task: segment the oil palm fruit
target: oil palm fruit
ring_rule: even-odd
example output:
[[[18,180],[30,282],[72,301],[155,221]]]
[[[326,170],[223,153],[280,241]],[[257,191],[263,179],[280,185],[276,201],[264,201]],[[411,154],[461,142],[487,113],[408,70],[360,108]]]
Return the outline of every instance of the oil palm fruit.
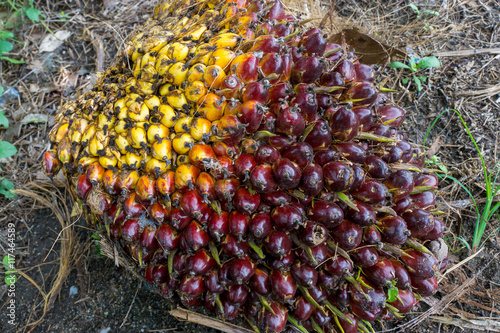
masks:
[[[44,154],[42,165],[49,178],[62,170],[92,227],[99,228],[136,263],[137,271],[169,301],[189,307],[205,307],[213,316],[229,321],[244,317],[251,326],[264,332],[281,332],[289,325],[304,331],[366,332],[369,323],[401,316],[417,304],[417,299],[434,294],[438,288],[435,273],[440,269],[438,261],[422,243],[440,238],[447,226],[435,215],[437,177],[424,171],[422,149],[406,141],[400,130],[407,111],[389,102],[388,96],[375,88],[373,69],[328,40],[319,28],[306,29],[292,16],[286,14],[280,0],[237,0],[209,1],[165,0],[157,6],[152,19],[128,43],[113,67],[105,72],[91,91],[63,107],[49,136],[53,146]],[[392,299],[397,286],[397,301],[386,302],[390,290]]]

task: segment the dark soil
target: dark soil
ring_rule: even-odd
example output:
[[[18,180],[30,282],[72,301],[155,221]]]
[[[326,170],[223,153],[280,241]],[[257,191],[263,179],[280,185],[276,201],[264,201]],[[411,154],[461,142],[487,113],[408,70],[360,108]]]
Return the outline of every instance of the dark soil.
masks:
[[[423,144],[426,133],[433,120],[445,109],[454,108],[462,114],[484,155],[487,165],[490,169],[498,159],[497,137],[500,126],[500,61],[498,51],[500,44],[500,12],[496,1],[442,1],[420,0],[412,2],[419,8],[439,11],[440,16],[424,15],[418,18],[405,1],[335,1],[334,24],[327,20],[325,27],[335,34],[343,27],[355,26],[390,45],[418,57],[437,54],[443,66],[421,72],[429,78],[420,93],[412,86],[400,84],[406,72],[389,68],[387,62],[376,65],[381,77],[388,77],[385,86],[397,90],[394,99],[408,111],[405,127],[414,143]],[[18,41],[9,57],[26,61],[23,66],[0,61],[0,84],[5,88],[15,88],[0,98],[0,109],[4,109],[11,125],[8,129],[0,128],[0,139],[12,142],[20,151],[14,157],[0,161],[0,176],[12,180],[18,189],[33,181],[48,181],[39,168],[40,157],[48,148],[48,132],[53,123],[52,118],[63,103],[75,98],[90,88],[95,79],[94,72],[111,64],[126,37],[146,20],[153,7],[155,1],[97,1],[70,0],[57,2],[41,1],[34,4],[45,16],[44,21],[52,31],[67,30],[73,34],[54,52],[39,52],[39,45],[48,32],[41,24],[19,19],[13,31]],[[0,332],[216,332],[201,326],[178,321],[167,313],[170,308],[161,298],[150,291],[122,267],[116,267],[111,259],[99,255],[97,246],[91,236],[94,232],[80,219],[74,226],[78,240],[78,257],[53,304],[38,325],[32,326],[44,313],[44,303],[40,292],[30,281],[19,276],[16,285],[16,326],[8,324],[7,309],[10,299],[5,284],[0,285]],[[36,282],[45,294],[50,289],[59,267],[61,226],[50,210],[42,209],[30,199],[20,196],[10,201],[0,197],[0,251],[5,252],[8,222],[16,224],[16,267]],[[434,315],[443,318],[498,322],[500,295],[500,262],[492,259],[499,252],[497,232],[500,222],[495,216],[486,230],[484,248],[479,255],[444,277],[441,291],[430,300],[421,302],[417,312],[404,319],[403,323],[417,316],[473,278],[475,282]],[[458,118],[450,111],[442,117],[431,132],[426,144],[447,168],[449,173],[469,189],[481,206],[484,201],[484,181],[478,155]],[[447,241],[451,251],[449,267],[472,255],[456,237],[462,236],[470,245],[474,228],[475,214],[471,200],[457,183],[442,181],[439,199],[449,231]],[[458,326],[441,324],[433,317],[407,332],[463,332]],[[304,0],[286,2],[292,11],[321,18],[326,12],[315,7],[318,1],[309,1],[309,13],[304,10]],[[495,49],[497,54],[445,55],[452,50]],[[0,17],[3,22],[13,18],[12,11],[6,2],[0,0]],[[33,114],[48,116],[48,122],[23,124],[22,119]],[[477,324],[467,332],[485,331],[494,327]]]

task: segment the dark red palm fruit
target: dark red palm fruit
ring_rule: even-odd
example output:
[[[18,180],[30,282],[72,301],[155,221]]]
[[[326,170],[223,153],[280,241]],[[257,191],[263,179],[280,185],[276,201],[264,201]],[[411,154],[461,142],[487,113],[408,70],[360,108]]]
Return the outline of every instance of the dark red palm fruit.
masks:
[[[218,281],[225,289],[234,283],[231,279],[230,274],[230,261],[226,262],[219,268],[218,273]]]
[[[276,135],[278,136],[270,137],[269,140],[269,144],[275,148],[281,153],[282,152],[292,144],[298,141],[296,137],[285,136],[281,135]]]
[[[297,286],[296,288],[296,283],[293,276],[288,272],[276,270],[273,270],[270,275],[271,289],[272,287],[273,295],[281,302],[287,303],[292,302],[296,292]]]
[[[345,83],[349,82],[355,79],[356,75],[355,71],[354,66],[350,60],[344,59],[339,62],[334,70],[334,72],[338,72],[342,77]]]
[[[208,222],[208,231],[211,237],[215,239],[219,242],[225,235],[229,233],[229,212],[222,211],[221,213],[213,212]]]
[[[197,190],[190,190],[182,195],[180,202],[181,209],[189,216],[196,219],[200,218],[205,210],[209,209],[208,204],[204,202],[202,197],[198,194]]]
[[[273,113],[268,111],[264,113],[262,121],[262,122],[259,128],[259,131],[266,131],[271,133],[275,133],[276,131],[276,124],[277,116]]]
[[[400,261],[396,259],[389,259],[394,268],[395,277],[396,281],[396,286],[400,289],[408,289],[408,291],[411,287],[411,279],[409,273]]]
[[[239,305],[234,303],[230,301],[225,297],[221,297],[221,302],[223,311],[220,310],[219,307],[216,307],[216,312],[218,317],[225,320],[230,321],[232,321],[236,319],[239,315],[241,311],[241,309]]]
[[[322,111],[326,110],[334,105],[335,101],[330,94],[317,94],[316,97],[316,101],[318,108],[318,110]]]
[[[357,211],[349,207],[345,212],[345,218],[352,222],[362,226],[371,226],[377,222],[377,218],[375,210],[371,206],[360,201],[355,200],[354,203],[357,209]]]
[[[272,167],[273,175],[276,182],[282,189],[291,189],[295,188],[299,185],[301,177],[301,172],[299,167],[297,164],[286,158],[280,158],[275,161]]]
[[[261,59],[259,63],[260,70],[265,78],[269,77],[274,74],[276,74],[276,77],[269,81],[270,84],[274,84],[279,81],[279,76],[283,73],[284,67],[283,61],[281,55],[278,53],[273,52],[271,53],[266,53]],[[266,104],[267,100],[260,103]],[[268,93],[270,91],[267,89]]]
[[[385,306],[386,300],[386,296],[383,288],[377,287],[370,282],[369,282],[367,278],[360,276],[359,279],[360,284],[363,293],[359,290],[353,284],[349,284],[349,288],[351,297],[350,303],[351,307],[356,306],[364,310],[371,311],[375,311],[380,310]],[[365,297],[368,295],[370,297]]]
[[[230,158],[226,156],[219,156],[217,159],[218,164],[220,165],[220,169],[217,170],[213,170],[212,172],[214,176],[217,180],[222,179],[231,178],[229,177],[234,176],[235,170],[234,171],[233,159]]]
[[[380,107],[376,109],[376,114],[378,117],[378,122],[382,124],[397,128],[403,123],[405,116],[405,111],[401,108],[397,106],[391,105],[385,105]]]
[[[249,223],[249,234],[257,239],[262,239],[270,233],[272,229],[272,221],[270,213],[257,213],[252,216]]]
[[[302,219],[306,219],[306,211],[304,206],[301,202],[297,201],[293,201],[290,203],[290,207],[291,206],[297,210],[301,215],[304,218]]]
[[[434,276],[428,279],[424,279],[422,280],[411,277],[411,286],[415,292],[416,291],[419,295],[426,297],[432,296],[433,295],[438,291],[439,287],[437,280]]]
[[[309,207],[307,216],[310,220],[321,224],[328,228],[332,228],[336,227],[342,223],[344,216],[342,209],[336,204],[331,202],[322,201],[318,201]]]
[[[141,247],[145,248],[149,251],[153,251],[159,248],[159,245],[157,239],[155,238],[156,230],[157,230],[155,226],[153,225],[149,225],[145,226],[141,234],[139,239]]]
[[[204,278],[204,283],[205,287],[208,292],[213,293],[219,294],[226,290],[225,289],[219,282],[218,275],[218,271],[216,270],[212,270],[206,274]]]
[[[208,254],[205,249],[200,249],[187,259],[187,264],[186,262],[188,272],[192,275],[197,276],[202,276],[206,274],[214,267],[216,263],[215,259]]]
[[[433,229],[424,236],[420,237],[421,240],[426,240],[431,241],[436,240],[442,237],[444,232],[445,227],[446,227],[443,221],[439,219],[435,218],[434,219],[434,225]]]
[[[398,295],[396,300],[392,302],[388,303],[398,309],[401,314],[407,313],[411,311],[418,303],[413,292],[410,290],[405,289],[402,289],[398,290]]]
[[[425,163],[425,154],[422,148],[418,147],[413,147],[413,154],[412,158],[409,163],[419,167],[423,167]]]
[[[189,275],[185,275],[181,280],[179,287],[179,289],[181,296],[184,295],[192,297],[200,296],[205,290],[205,288],[203,282],[203,277],[199,276],[197,276],[193,277]]]
[[[379,259],[378,253],[375,247],[371,246],[361,243],[358,247],[354,249],[349,253],[351,258],[356,265],[364,268],[368,268],[376,264]]]
[[[271,165],[265,164],[261,164],[254,167],[252,171],[250,177],[250,181],[253,189],[259,193],[267,193],[276,191],[278,186],[274,178]]]
[[[310,164],[302,170],[302,177],[299,185],[299,189],[304,192],[307,196],[313,197],[317,195],[322,191],[324,186],[323,175],[323,170],[321,166],[317,164]]]
[[[272,256],[276,258],[280,259],[289,254],[292,248],[292,242],[289,236],[285,233],[277,230],[272,230],[269,234],[264,240],[264,246],[267,252]]]
[[[238,154],[239,154],[240,150],[238,146],[230,145],[227,144],[221,141],[218,141],[212,144],[212,146],[213,150],[217,157],[218,156],[222,156],[233,157]]]
[[[203,172],[201,173],[200,173],[196,180],[195,185],[198,192],[201,196],[202,197],[204,202],[208,203],[216,198],[215,189],[215,181],[213,177],[208,173],[207,172]]]
[[[289,83],[284,82],[280,82],[280,83],[274,85],[269,88],[269,104],[274,104],[280,102],[280,100],[284,100],[292,96],[293,92],[292,88]]]
[[[376,179],[380,179],[384,180],[388,178],[391,174],[391,170],[386,162],[385,162],[379,157],[375,155],[368,155],[365,160],[363,166],[369,176]]]
[[[293,316],[299,321],[304,321],[308,320],[312,313],[315,308],[315,307],[304,298],[304,296],[298,296],[294,302],[293,309],[294,309]]]
[[[358,120],[359,128],[360,131],[364,131],[365,132],[369,130],[374,124],[374,116],[372,111],[370,108],[362,107],[353,107],[351,110],[356,116]]]
[[[90,182],[85,174],[82,174],[79,178],[77,182],[76,189],[76,193],[77,197],[81,200],[85,200],[92,187],[92,183]]]
[[[263,145],[259,147],[254,156],[257,164],[272,164],[281,156],[279,152],[275,147],[268,145]]]
[[[413,148],[411,144],[406,141],[400,141],[396,143],[397,147],[401,149],[402,151],[402,155],[400,161],[403,163],[407,163],[411,160],[412,154],[412,150]]]
[[[308,221],[300,230],[298,234],[301,241],[308,246],[316,246],[325,242],[328,237],[328,231],[324,225],[314,222]]]
[[[249,215],[257,211],[261,201],[259,194],[254,192],[252,195],[249,190],[241,186],[237,191],[234,197],[233,202],[237,210],[241,213],[247,214]]]
[[[327,149],[322,149],[316,152],[314,156],[314,163],[319,164],[320,166],[324,165],[329,162],[339,160],[341,157],[336,150],[335,150],[331,148],[325,148]]]
[[[153,273],[154,267],[152,264],[148,264],[145,269],[144,278],[147,283],[152,283],[154,282]]]
[[[277,116],[277,131],[282,134],[286,135],[295,136],[295,137],[300,136],[303,132],[305,128],[305,122],[304,118],[299,111],[299,109],[295,107],[287,107],[280,112]]]
[[[283,23],[277,24],[273,26],[272,33],[274,36],[279,37],[284,37],[289,36],[292,32],[293,25],[287,22],[285,22]]]
[[[350,300],[349,287],[347,283],[346,282],[342,282],[336,290],[328,297],[328,301],[333,305],[342,310],[345,310],[349,305]]]
[[[324,54],[326,47],[327,43],[321,31],[316,31],[310,34],[305,33],[302,37],[299,46],[305,49],[306,54],[309,56],[316,56],[320,57]]]
[[[227,234],[223,239],[221,243],[220,242],[221,246],[223,252],[227,255],[231,257],[235,256],[240,257],[246,254],[249,250],[249,246],[247,242],[238,240],[236,237],[230,234]]]
[[[203,298],[203,306],[211,313],[212,313],[216,310],[217,304],[216,305],[217,299],[217,294],[208,292],[206,292]]]
[[[341,46],[337,44],[333,43],[327,43],[325,50],[325,56],[330,60],[335,62],[336,61],[340,59],[344,53]]]
[[[412,279],[418,279],[422,280],[427,279],[434,277],[435,273],[439,268],[439,264],[437,260],[433,255],[414,249],[408,249],[400,256],[400,260],[402,261],[409,273]]]
[[[294,63],[304,57],[304,48],[296,46],[292,46],[291,49],[291,55]]]
[[[416,194],[410,196],[410,198],[413,204],[414,205],[419,208],[425,210],[429,212],[430,210],[434,208],[435,204],[435,198],[436,198],[434,193],[430,191],[424,191],[424,192]]]
[[[438,185],[438,179],[436,175],[432,174],[429,174],[419,173],[417,174],[416,174],[414,179],[415,187],[424,186],[429,187],[433,190],[437,189]]]
[[[319,265],[325,261],[330,255],[327,247],[325,244],[321,244],[310,248],[310,252],[305,250],[304,248],[299,248],[294,251],[296,255],[304,264],[315,267],[315,266]]]
[[[391,128],[389,127],[390,126],[377,124],[370,127],[370,129],[366,132],[371,133],[380,136],[386,137],[390,137],[390,132]]]
[[[410,230],[412,237],[420,237],[424,236],[431,231],[434,227],[435,222],[433,216],[429,213],[423,209],[415,208],[408,211],[401,215],[405,221],[407,225],[408,230]]]
[[[356,199],[363,202],[371,205],[375,205],[384,201],[388,195],[388,191],[387,187],[383,184],[375,180],[371,179],[365,179],[359,188],[350,193],[356,198]]]
[[[344,163],[340,162],[330,162],[323,166],[323,172],[324,176],[325,186],[329,191],[334,192],[343,192],[349,189],[353,182],[353,169],[348,165]]]
[[[246,286],[241,284],[234,284],[229,287],[226,296],[229,301],[236,304],[240,305],[245,303],[247,299],[248,295],[248,290]]]
[[[290,146],[282,152],[282,157],[290,160],[295,163],[299,166],[301,170],[303,169],[313,161],[314,155],[314,151],[311,145],[306,142],[301,142],[299,143],[295,143]]]
[[[282,100],[278,102],[270,105],[269,110],[269,111],[277,117],[283,110],[289,107],[288,100]],[[275,124],[276,126],[276,123]]]
[[[175,279],[175,278],[180,277],[186,274],[187,272],[187,262],[188,254],[178,253],[174,255],[174,256],[172,268],[172,272],[171,276]]]
[[[176,296],[175,295],[174,289],[169,287],[167,283],[163,283],[160,287],[161,296],[167,299],[171,299]]]
[[[413,207],[413,205],[412,201],[409,197],[405,197],[396,202],[394,206],[392,207],[395,212],[399,215],[401,215],[405,212]]]
[[[123,206],[124,212],[126,213],[127,217],[138,217],[142,215],[145,211],[145,207],[137,201],[136,200],[136,194],[134,193],[130,193],[125,200]]]
[[[278,206],[271,212],[271,217],[273,222],[273,226],[279,231],[288,232],[293,230],[299,228],[299,226],[303,224],[303,218],[298,210],[291,206]]]
[[[256,81],[257,82],[251,82],[246,85],[241,91],[244,104],[243,105],[247,102],[251,101],[255,102],[253,104],[263,105],[267,104],[269,96],[269,92],[268,91],[269,85],[266,85],[260,82]],[[267,84],[267,81],[263,82]]]
[[[318,150],[326,148],[330,146],[332,142],[332,134],[330,130],[326,121],[320,119],[316,121],[313,128],[310,132],[305,139],[305,143],[306,142],[311,145],[314,150]]]
[[[354,68],[356,75],[356,81],[365,81],[372,82],[375,76],[375,73],[372,67],[368,65],[357,62],[357,63],[354,64]]]
[[[264,35],[256,38],[252,46],[249,50],[249,52],[257,52],[272,53],[279,52],[280,48],[280,43],[278,39],[271,35]]]
[[[300,59],[294,63],[291,74],[291,78],[292,84],[303,83],[313,83],[318,80],[323,72],[325,65],[325,61],[317,57],[311,57],[307,56]]]
[[[331,234],[333,238],[341,248],[347,251],[351,250],[355,248],[360,245],[362,238],[362,228],[356,224],[353,223],[345,219],[339,226],[332,230]]]
[[[246,125],[245,129],[247,133],[252,133],[256,132],[261,124],[262,118],[263,120],[264,109],[258,100],[248,100],[243,103],[240,107],[238,112],[239,114],[239,119],[242,124]]]
[[[175,230],[180,232],[181,231],[185,229],[191,221],[191,218],[184,213],[181,208],[175,207],[171,209],[171,220],[170,218],[171,225]]]
[[[234,162],[235,175],[239,178],[245,181],[249,179],[251,170],[257,165],[256,161],[253,155],[252,154],[242,153]]]
[[[271,285],[269,273],[266,269],[257,267],[254,273],[251,277],[249,281],[249,285],[252,291],[254,291],[260,295],[266,296],[271,293]]]
[[[299,111],[306,123],[312,122],[315,118],[317,114],[318,109],[318,105],[315,94],[310,92],[303,92],[299,93],[293,97],[290,103],[290,107],[297,107]]]
[[[251,259],[246,256],[239,258],[235,258],[230,261],[230,272],[231,280],[237,284],[245,284],[251,277],[255,273],[256,266]]]
[[[299,204],[303,207],[305,207],[309,206],[312,202],[312,197],[308,196],[304,196],[306,197],[295,198],[297,199]]]
[[[395,274],[395,269],[391,261],[387,258],[381,257],[375,264],[369,267],[364,268],[363,271],[367,277],[374,285],[382,287],[386,286],[391,287],[392,285],[391,281],[395,279],[396,275]]]
[[[285,270],[289,270],[289,269],[294,262],[296,257],[294,252],[292,251],[283,257],[278,259],[279,258],[272,259],[267,263],[269,263],[269,267],[274,270],[278,270],[282,271]]]
[[[389,98],[387,94],[385,93],[380,92],[377,97],[375,104],[374,102],[375,107],[379,107],[384,105],[388,103],[389,102]]]
[[[279,206],[286,205],[290,204],[291,200],[291,196],[288,194],[283,190],[278,190],[278,191],[266,193],[263,193],[261,196],[262,201],[271,206]]]
[[[373,152],[378,156],[381,157],[384,162],[389,163],[395,163],[401,160],[403,156],[403,152],[401,148],[396,145],[390,144],[382,148],[382,150]]]
[[[386,216],[378,220],[378,225],[383,242],[386,242],[392,244],[404,244],[410,234],[406,223],[404,219],[398,216]]]
[[[241,241],[245,236],[248,230],[249,220],[250,222],[250,217],[246,214],[242,213],[238,211],[234,211],[229,214],[229,231],[232,235],[237,237]]]
[[[158,266],[154,266],[153,270],[152,275],[153,280],[158,284],[166,283],[169,278],[168,267],[167,265],[156,265]]]
[[[353,182],[350,187],[350,191],[352,191],[360,187],[363,183],[366,177],[366,173],[362,167],[354,164],[351,167],[353,171]]]
[[[328,294],[327,290],[318,285],[316,285],[308,289],[308,291],[310,295],[316,302],[320,304],[324,302],[328,298]]]
[[[337,289],[340,279],[341,278],[332,275],[322,269],[321,268],[318,272],[318,280],[317,284],[321,286],[321,287],[329,292],[332,292]]]
[[[407,196],[413,191],[414,185],[414,181],[411,172],[404,170],[398,170],[393,172],[385,182],[385,184],[391,193],[393,201],[396,202],[403,198]]]
[[[253,82],[258,80],[258,68],[259,58],[255,54],[251,53],[247,53],[244,57],[236,57],[232,62],[230,66],[230,70],[232,74],[236,74],[240,81],[244,84],[249,82]]]
[[[376,88],[374,84],[370,82],[357,82],[352,84],[346,93],[343,97],[349,101],[353,101],[352,102],[354,106],[363,106],[368,107],[373,105],[376,100],[378,93]]]
[[[286,16],[284,7],[280,0],[277,0],[273,5],[268,11],[264,18],[266,22],[273,20],[279,21],[284,20]]]
[[[365,162],[366,156],[366,152],[363,147],[355,143],[349,142],[337,143],[332,147],[335,149],[346,159],[354,163],[359,163],[361,164]]]
[[[288,318],[288,311],[286,307],[280,303],[272,302],[270,306],[273,312],[270,311],[264,307],[263,314],[259,319],[259,327],[262,332],[282,332],[285,328]]]
[[[358,120],[356,116],[352,111],[345,108],[346,107],[341,107],[333,114],[329,121],[329,123],[332,135],[335,140],[343,142],[351,141],[358,134],[359,124]]]
[[[240,181],[237,179],[232,178],[228,179],[220,179],[216,181],[215,186],[215,192],[220,201],[231,202],[236,192],[240,185]]]
[[[138,219],[126,219],[121,227],[121,233],[122,237],[126,242],[130,242],[131,243],[136,241],[139,240],[141,227]]]
[[[185,239],[187,244],[191,250],[196,251],[206,246],[210,240],[210,237],[206,231],[202,228],[200,224],[195,221],[192,221],[183,232]]]
[[[257,318],[262,311],[263,307],[260,303],[255,303],[251,301],[252,299],[252,295],[256,294],[250,290],[248,301],[244,308],[244,313],[247,318]]]
[[[340,73],[331,71],[327,71],[329,72],[324,72],[321,76],[319,82],[320,85],[326,87],[337,87],[339,88],[330,93],[333,96],[338,97],[346,90],[341,87],[344,87],[345,85],[344,79]]]
[[[118,205],[118,203],[114,203],[111,207],[107,213],[109,220],[112,224],[116,224],[119,225],[123,222],[126,217],[126,214],[123,209],[121,205]],[[149,215],[159,223],[163,223],[163,218],[159,221],[155,219],[155,216]]]
[[[285,82],[289,81],[292,72],[293,62],[292,56],[289,53],[285,52],[281,53],[283,65],[283,71],[279,78],[280,82]]]
[[[291,269],[291,273],[293,278],[298,284],[303,286],[307,288],[310,288],[317,284],[318,278],[318,274],[315,268],[304,264],[300,260],[296,260],[294,264],[292,265]]]
[[[226,98],[226,100],[229,100],[233,98],[237,98],[241,88],[241,83],[236,75],[227,75],[224,79],[220,86],[220,94]]]
[[[382,241],[382,237],[376,225],[370,225],[372,226],[365,227],[363,230],[363,242],[369,245],[379,245]]]
[[[328,309],[324,312],[317,308],[315,308],[312,313],[311,317],[319,327],[330,327],[332,326],[331,321],[333,320],[334,316]]]
[[[109,228],[110,230],[110,238],[114,240],[121,238],[121,225],[119,224],[111,224]]]
[[[170,211],[163,206],[163,205],[158,202],[154,202],[151,206],[148,207],[148,213],[151,219],[152,219],[158,223],[161,224],[169,220],[170,215]],[[122,209],[119,213],[118,217],[125,216],[125,214]],[[110,214],[108,211],[108,216],[110,216]]]

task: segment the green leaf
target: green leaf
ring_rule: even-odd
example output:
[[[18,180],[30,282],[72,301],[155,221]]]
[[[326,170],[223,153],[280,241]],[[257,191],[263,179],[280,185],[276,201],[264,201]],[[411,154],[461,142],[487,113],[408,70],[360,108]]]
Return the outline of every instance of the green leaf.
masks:
[[[11,263],[9,261],[10,255],[5,255],[2,260],[3,265],[5,269],[5,270],[9,270],[13,267],[11,267]]]
[[[11,32],[5,31],[0,31],[0,39],[4,39],[13,38],[14,36],[15,35]]]
[[[424,10],[420,12],[422,13],[420,14],[428,14],[438,16],[440,15],[440,13],[436,11],[428,10]]]
[[[23,6],[23,10],[25,11],[26,15],[33,23],[37,23],[40,22],[39,15],[40,17],[41,11],[32,7],[29,7]]]
[[[6,128],[10,127],[9,126],[9,122],[7,118],[4,114],[4,110],[0,111],[0,126],[2,126]],[[1,96],[1,92],[0,94]]]
[[[393,68],[402,68],[409,69],[411,68],[407,65],[403,63],[398,61],[393,61],[395,62],[391,62],[390,67]]]
[[[10,285],[14,285],[17,281],[17,279],[16,275],[6,275],[4,279],[5,283],[10,286]]]
[[[422,89],[422,84],[420,80],[417,76],[413,76],[413,78],[417,86],[417,90],[420,92]]]
[[[4,53],[10,52],[13,48],[13,44],[9,42],[4,40],[0,40],[0,55]]]
[[[388,289],[388,296],[386,302],[390,303],[395,301],[397,300],[398,292],[398,288],[394,286]]]
[[[420,81],[422,82],[426,82],[427,80],[427,76],[417,76]]]
[[[410,59],[408,60],[410,68],[410,70],[415,71],[417,70],[415,59],[414,57],[410,57]]]
[[[409,80],[409,79],[407,76],[406,78],[402,78],[401,81],[405,86],[408,82]]]
[[[4,90],[3,86],[0,86],[0,96],[3,94]]]
[[[4,141],[0,141],[0,158],[4,158],[12,156],[16,154],[17,152],[17,148],[12,144],[8,142]]]
[[[97,232],[93,234],[92,233],[91,237],[96,240],[99,240],[99,233]]]
[[[413,4],[409,4],[408,6],[416,13],[419,14],[420,12],[417,6]]]
[[[4,177],[0,183],[0,194],[2,194],[8,199],[12,199],[16,198],[16,195],[10,191],[13,190],[15,188],[13,183],[5,178]]]
[[[23,64],[26,62],[24,61],[19,60],[4,56],[0,56],[1,61],[2,60],[6,60],[14,64]]]
[[[429,56],[431,57],[425,57],[420,60],[416,66],[418,67],[416,68],[425,68],[436,67],[440,67],[441,65],[440,61],[434,56]]]

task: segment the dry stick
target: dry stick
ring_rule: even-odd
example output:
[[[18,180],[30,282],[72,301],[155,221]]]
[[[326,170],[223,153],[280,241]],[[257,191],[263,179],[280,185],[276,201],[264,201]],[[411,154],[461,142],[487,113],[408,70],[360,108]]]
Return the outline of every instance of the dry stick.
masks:
[[[454,56],[468,56],[480,54],[500,54],[500,48],[486,48],[482,49],[476,49],[462,50],[450,51],[440,52],[436,52],[432,55],[437,56],[443,57]]]
[[[126,322],[127,319],[132,307],[134,303],[139,290],[142,284],[142,283],[140,280],[139,283],[135,293],[132,301],[129,307],[125,317],[124,318],[122,324],[121,323],[120,328],[122,328]]]
[[[191,322],[216,329],[223,332],[232,333],[255,333],[254,331],[250,330],[228,323],[194,312],[182,308],[178,308],[173,310],[169,311],[169,314],[177,318],[178,320]]]

